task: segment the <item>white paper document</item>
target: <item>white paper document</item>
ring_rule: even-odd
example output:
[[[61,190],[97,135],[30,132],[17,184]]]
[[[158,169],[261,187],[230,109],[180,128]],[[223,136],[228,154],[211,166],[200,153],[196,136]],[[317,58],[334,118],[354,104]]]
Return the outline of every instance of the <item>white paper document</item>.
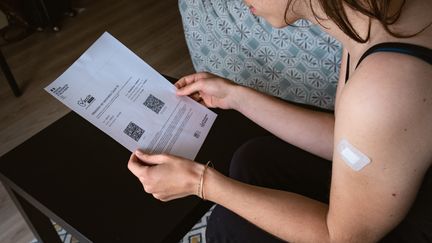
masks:
[[[215,113],[188,97],[178,97],[175,93],[176,87],[126,47],[108,33],[104,33],[91,47],[56,80],[44,89],[67,106],[106,133],[129,150],[134,151],[138,148],[149,153],[167,153],[190,159],[194,159],[203,143],[216,117]]]

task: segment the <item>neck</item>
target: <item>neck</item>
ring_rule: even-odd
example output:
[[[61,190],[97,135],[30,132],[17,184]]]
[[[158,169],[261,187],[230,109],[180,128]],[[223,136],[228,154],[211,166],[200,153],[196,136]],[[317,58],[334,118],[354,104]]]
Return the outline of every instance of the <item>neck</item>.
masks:
[[[352,39],[339,28],[332,20],[328,18],[321,6],[319,0],[313,0],[309,1],[293,1],[298,3],[293,6],[298,19],[306,19],[313,23],[321,26],[323,30],[336,39],[341,42],[344,48],[350,53],[354,54],[364,52],[362,51],[370,45],[370,41],[363,44],[359,43]],[[355,11],[350,8],[345,6],[345,10],[349,19],[355,30],[357,30],[361,37],[364,38],[367,36],[369,27],[369,18],[356,11]]]

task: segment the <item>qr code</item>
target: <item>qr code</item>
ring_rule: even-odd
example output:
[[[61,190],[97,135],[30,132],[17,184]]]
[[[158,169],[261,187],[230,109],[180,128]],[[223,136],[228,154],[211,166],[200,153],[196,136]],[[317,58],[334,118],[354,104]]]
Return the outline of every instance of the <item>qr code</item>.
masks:
[[[147,98],[143,104],[147,107],[153,111],[157,114],[159,114],[159,113],[163,107],[165,103],[159,99],[154,96],[150,94]]]
[[[129,124],[123,132],[131,138],[138,142],[142,135],[144,134],[145,130],[139,127],[139,126],[132,122],[129,123]]]

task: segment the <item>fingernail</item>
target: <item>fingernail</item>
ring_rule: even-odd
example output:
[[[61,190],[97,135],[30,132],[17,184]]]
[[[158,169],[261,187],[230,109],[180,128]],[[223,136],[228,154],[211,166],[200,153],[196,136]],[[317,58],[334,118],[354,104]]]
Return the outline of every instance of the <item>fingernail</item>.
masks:
[[[135,153],[136,155],[140,156],[144,155],[140,150],[136,150]]]

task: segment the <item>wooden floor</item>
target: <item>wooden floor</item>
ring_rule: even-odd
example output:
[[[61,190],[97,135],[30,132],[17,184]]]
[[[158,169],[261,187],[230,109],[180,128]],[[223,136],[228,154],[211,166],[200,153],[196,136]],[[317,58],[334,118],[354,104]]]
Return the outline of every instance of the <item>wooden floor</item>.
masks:
[[[4,77],[0,74],[0,156],[6,153],[70,111],[67,108],[44,91],[44,87],[54,80],[71,64],[105,31],[109,32],[161,73],[174,77],[178,77],[194,72],[184,38],[177,0],[89,0],[82,6],[86,8],[75,17],[65,17],[61,31],[57,33],[48,30],[35,33],[20,42],[1,47],[24,94],[18,98],[14,97]],[[33,236],[3,188],[0,183],[0,243],[12,243],[29,242]]]

